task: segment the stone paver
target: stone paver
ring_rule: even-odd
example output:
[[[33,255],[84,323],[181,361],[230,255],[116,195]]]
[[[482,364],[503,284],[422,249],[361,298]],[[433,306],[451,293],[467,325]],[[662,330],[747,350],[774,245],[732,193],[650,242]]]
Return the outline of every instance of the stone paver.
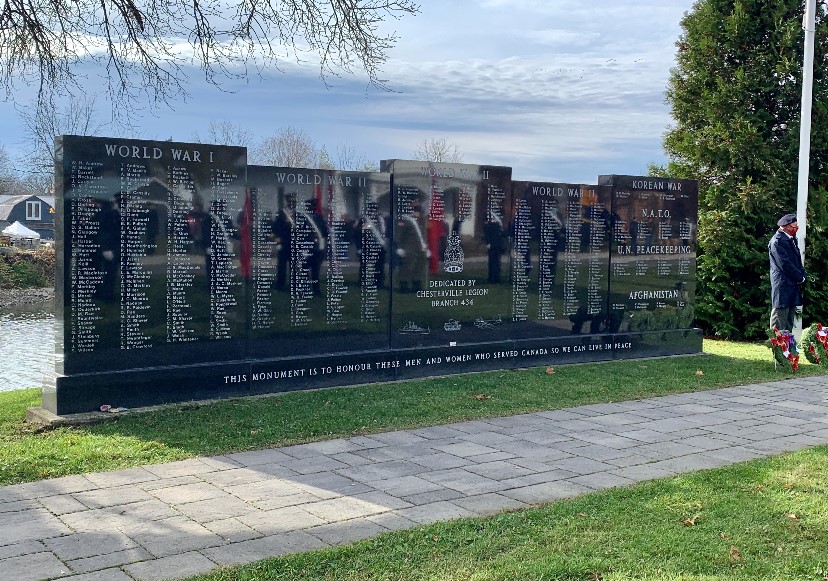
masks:
[[[437,521],[494,514],[694,470],[712,468],[828,442],[828,378],[816,377],[774,382],[704,392],[535,413],[225,455],[0,487],[0,579],[27,580],[121,581],[178,578],[269,557],[333,546]]]
[[[201,551],[204,556],[216,563],[223,566],[229,566],[243,564],[270,557],[293,553],[308,551],[330,546],[316,537],[304,531],[293,531],[286,533],[273,535],[253,540],[245,541],[212,549]]]
[[[44,540],[43,544],[62,560],[67,561],[103,555],[137,547],[138,545],[133,539],[117,531],[107,531],[109,532],[77,533]]]
[[[152,554],[141,548],[136,548],[104,554],[100,556],[74,560],[67,563],[70,568],[73,572],[82,573],[90,572],[109,568],[132,563],[145,561],[152,558]]]
[[[128,575],[118,568],[113,568],[77,575],[73,575],[66,577],[60,577],[61,581],[134,581],[134,578]]]
[[[51,538],[72,533],[71,529],[50,513],[43,509],[32,509],[17,512],[5,513],[0,521],[0,547],[22,541]]]
[[[136,563],[123,568],[135,579],[142,581],[159,581],[177,577],[181,578],[206,573],[215,568],[217,564],[200,553],[190,552],[168,557]]]
[[[70,574],[71,570],[51,553],[44,552],[14,557],[0,561],[0,570],[5,579],[17,581],[38,581],[42,579],[49,579]]]

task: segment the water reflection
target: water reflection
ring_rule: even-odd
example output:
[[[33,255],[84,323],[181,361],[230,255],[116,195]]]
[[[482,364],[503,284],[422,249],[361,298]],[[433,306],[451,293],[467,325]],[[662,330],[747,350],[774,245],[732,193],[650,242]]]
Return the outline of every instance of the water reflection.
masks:
[[[55,341],[54,334],[54,312],[52,303],[43,303],[34,305],[22,305],[0,310],[0,392],[41,386],[42,381],[42,372],[53,368],[53,361]]]

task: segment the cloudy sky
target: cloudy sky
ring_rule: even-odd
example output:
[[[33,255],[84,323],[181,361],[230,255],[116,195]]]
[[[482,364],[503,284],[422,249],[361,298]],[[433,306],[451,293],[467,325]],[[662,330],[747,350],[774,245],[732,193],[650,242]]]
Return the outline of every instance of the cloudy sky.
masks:
[[[227,83],[225,93],[199,81],[195,72],[188,101],[140,112],[130,138],[192,140],[195,133],[204,134],[209,121],[228,121],[253,132],[258,139],[273,135],[286,125],[300,128],[331,152],[344,143],[365,155],[366,159],[411,158],[417,145],[425,139],[443,138],[459,147],[464,162],[512,166],[514,179],[592,183],[603,173],[643,174],[650,162],[665,162],[660,139],[672,120],[663,98],[684,13],[692,8],[693,0],[454,0],[450,2],[423,1],[419,15],[390,23],[400,38],[382,72],[393,92],[370,89],[361,75],[328,78],[329,87],[320,81],[318,68],[287,63],[283,71],[252,78],[245,84]],[[22,136],[19,119],[11,102],[0,103],[0,142],[14,158],[21,152]],[[98,105],[103,123],[109,119],[109,105],[101,99]]]

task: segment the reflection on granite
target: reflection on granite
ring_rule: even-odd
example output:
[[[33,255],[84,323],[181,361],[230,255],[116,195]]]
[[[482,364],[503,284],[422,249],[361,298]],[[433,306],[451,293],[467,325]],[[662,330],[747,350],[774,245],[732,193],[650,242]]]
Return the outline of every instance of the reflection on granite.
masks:
[[[329,386],[479,370],[700,351],[701,336],[691,328],[695,301],[696,182],[628,176],[601,176],[598,185],[512,181],[511,167],[385,160],[379,173],[246,165],[246,149],[213,145],[66,136],[58,139],[57,197],[56,364],[43,381],[44,407],[58,413],[87,411],[105,403],[118,407]]]

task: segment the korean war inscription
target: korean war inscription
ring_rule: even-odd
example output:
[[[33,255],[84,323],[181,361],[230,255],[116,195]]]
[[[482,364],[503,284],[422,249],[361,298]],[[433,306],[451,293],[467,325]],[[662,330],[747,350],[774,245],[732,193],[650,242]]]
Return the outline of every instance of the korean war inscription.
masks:
[[[702,336],[693,327],[697,198],[695,181],[602,175],[597,185],[514,181],[510,167],[383,160],[380,173],[247,165],[245,148],[112,138],[61,136],[56,141],[57,326],[55,371],[44,377],[43,408],[58,414],[90,411],[105,403],[122,407],[370,382],[479,370],[700,352]]]

